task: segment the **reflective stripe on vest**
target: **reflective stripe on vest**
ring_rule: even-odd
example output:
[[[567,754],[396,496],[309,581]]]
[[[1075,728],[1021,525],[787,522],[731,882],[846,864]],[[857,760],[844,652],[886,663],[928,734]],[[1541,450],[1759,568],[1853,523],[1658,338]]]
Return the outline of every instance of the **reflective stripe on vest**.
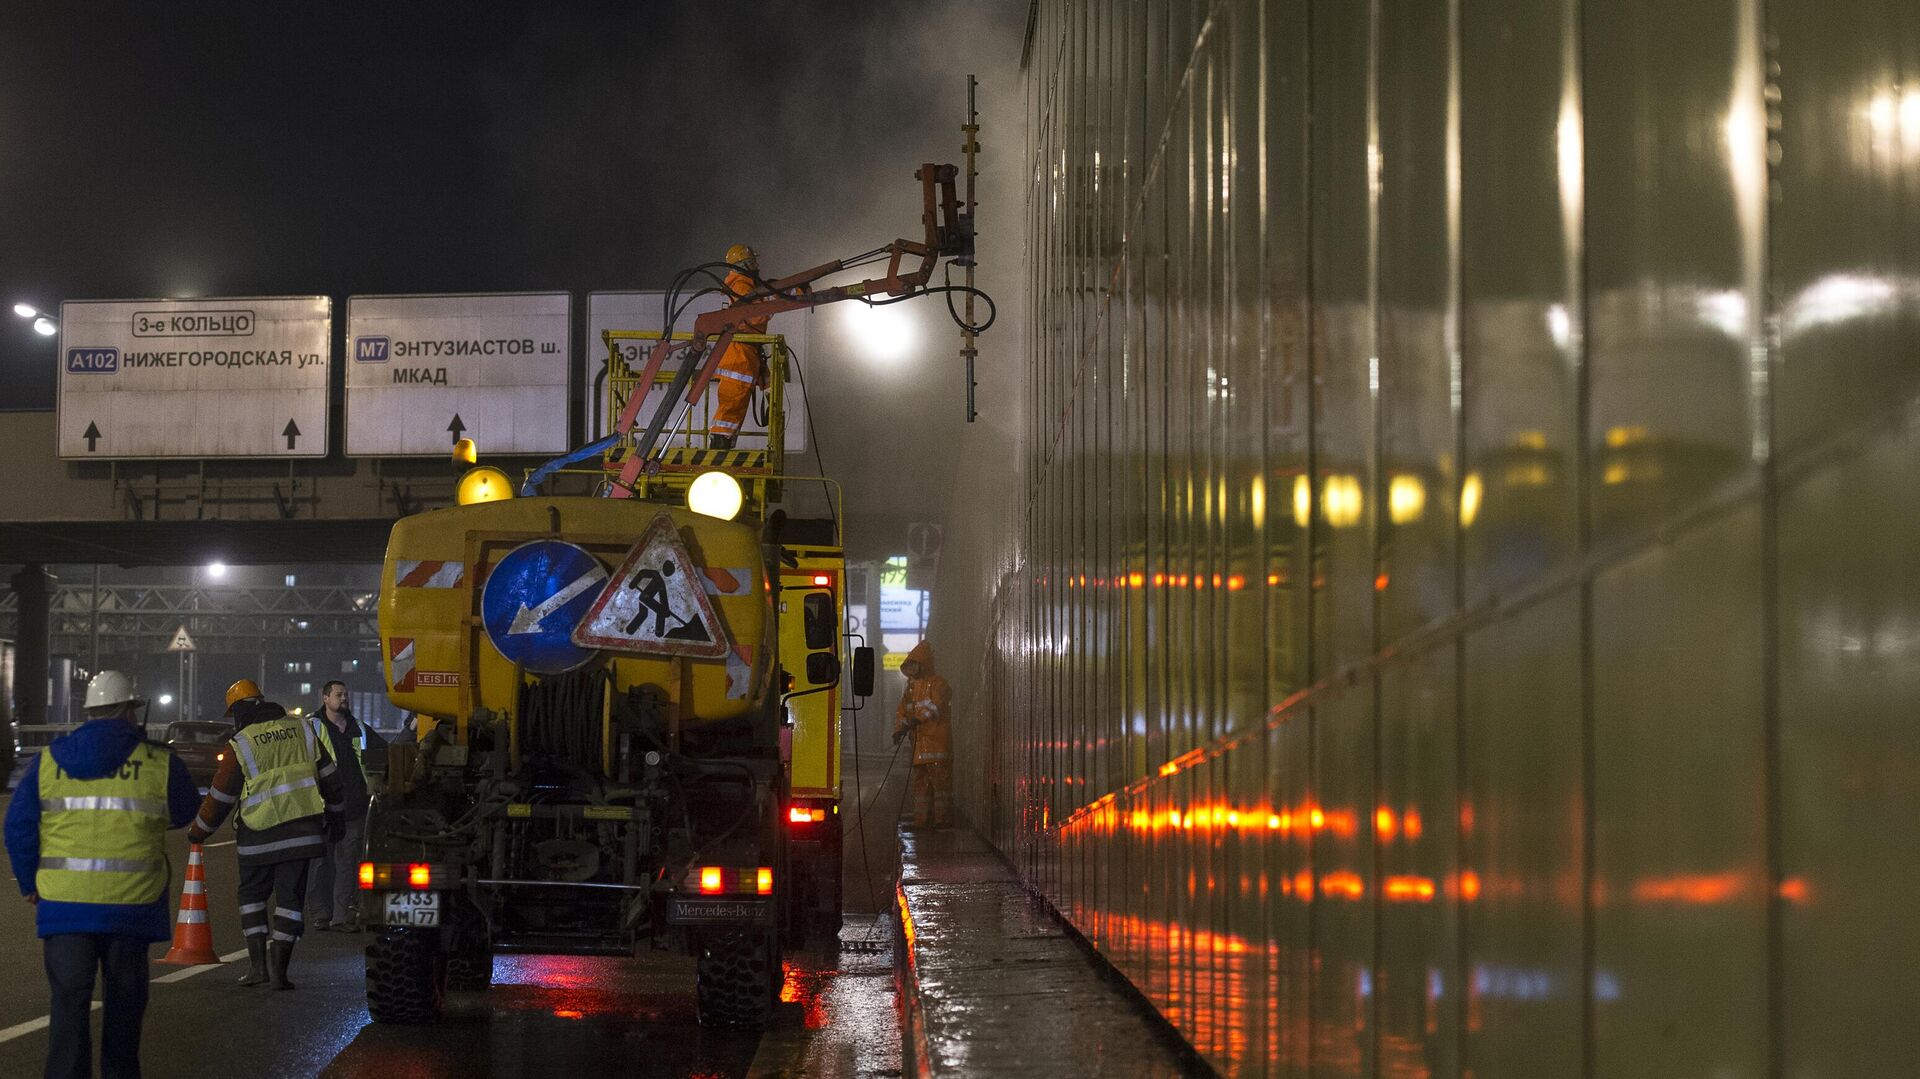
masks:
[[[43,898],[63,902],[125,904],[148,903],[160,898],[167,888],[168,868],[163,842],[168,821],[166,801],[171,751],[142,743],[113,775],[84,780],[66,775],[47,750],[42,752],[39,767],[41,855],[35,876],[35,891]]]
[[[293,820],[320,815],[326,806],[318,789],[316,733],[309,724],[289,717],[253,724],[235,735],[231,741],[239,757],[245,779],[238,809],[240,821],[253,831],[262,831]]]
[[[364,752],[366,740],[366,724],[359,724],[359,734],[350,741],[354,749],[356,765],[360,767],[362,775],[364,775]],[[324,744],[331,746],[330,735],[326,732],[331,721],[324,719],[324,712],[317,712],[309,718],[310,725],[314,729],[316,737],[328,739]]]

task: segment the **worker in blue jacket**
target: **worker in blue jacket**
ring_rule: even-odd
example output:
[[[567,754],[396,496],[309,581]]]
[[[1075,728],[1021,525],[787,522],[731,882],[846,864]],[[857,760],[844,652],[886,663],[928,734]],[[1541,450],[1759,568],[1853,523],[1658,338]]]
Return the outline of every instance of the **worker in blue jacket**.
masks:
[[[165,746],[145,740],[134,679],[119,671],[102,671],[88,686],[85,702],[88,721],[41,752],[16,789],[4,819],[5,845],[23,896],[36,906],[37,935],[44,941],[44,965],[50,983],[48,1079],[92,1076],[89,1014],[97,974],[103,982],[103,1018],[99,1073],[107,1079],[139,1076],[138,1049],[149,984],[148,955],[151,943],[170,939],[169,878],[163,833],[190,823],[201,799],[185,764]]]

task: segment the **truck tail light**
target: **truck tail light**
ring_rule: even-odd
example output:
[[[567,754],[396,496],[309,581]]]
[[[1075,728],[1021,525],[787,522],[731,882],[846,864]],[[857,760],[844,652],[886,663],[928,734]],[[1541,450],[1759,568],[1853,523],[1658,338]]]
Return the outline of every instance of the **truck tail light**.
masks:
[[[723,889],[723,878],[721,866],[705,866],[700,869],[699,887],[701,894],[719,894]]]
[[[363,862],[359,864],[358,875],[358,884],[360,889],[370,890],[374,887],[375,879],[375,865],[370,862]]]
[[[813,586],[824,587],[829,586],[831,582],[830,576],[826,574],[815,574],[812,579]]]
[[[773,870],[769,867],[759,867],[757,871],[756,884],[757,893],[761,895],[771,895],[773,891]]]
[[[824,821],[827,813],[823,808],[795,805],[790,807],[788,817],[790,823],[798,825]]]
[[[408,865],[408,883],[411,888],[421,890],[430,889],[432,882],[431,868],[428,864],[420,863],[414,863]]]

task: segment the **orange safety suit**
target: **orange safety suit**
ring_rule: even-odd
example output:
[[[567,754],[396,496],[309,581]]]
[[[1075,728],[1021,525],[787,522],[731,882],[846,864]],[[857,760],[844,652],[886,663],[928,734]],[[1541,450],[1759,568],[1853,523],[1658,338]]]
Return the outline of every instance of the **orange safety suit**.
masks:
[[[716,369],[717,399],[710,423],[709,434],[731,438],[736,437],[745,418],[752,390],[764,377],[764,359],[761,346],[735,341],[729,343]],[[737,271],[728,271],[724,285],[734,298],[729,303],[736,303],[757,288],[751,277]],[[751,320],[735,332],[762,335],[768,332],[769,320],[763,317]]]
[[[897,710],[895,735],[912,734],[912,778],[915,806],[914,823],[934,827],[947,827],[951,818],[952,776],[950,709],[953,694],[947,681],[935,671],[930,645],[923,639],[909,653],[901,668],[909,680]]]

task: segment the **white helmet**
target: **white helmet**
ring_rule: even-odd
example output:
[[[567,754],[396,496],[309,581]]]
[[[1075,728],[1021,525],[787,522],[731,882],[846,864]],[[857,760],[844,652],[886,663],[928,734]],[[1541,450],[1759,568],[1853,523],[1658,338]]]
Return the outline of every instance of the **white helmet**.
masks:
[[[126,673],[114,670],[105,670],[98,674],[89,682],[85,696],[84,707],[88,710],[143,700],[139,697],[134,679]]]

